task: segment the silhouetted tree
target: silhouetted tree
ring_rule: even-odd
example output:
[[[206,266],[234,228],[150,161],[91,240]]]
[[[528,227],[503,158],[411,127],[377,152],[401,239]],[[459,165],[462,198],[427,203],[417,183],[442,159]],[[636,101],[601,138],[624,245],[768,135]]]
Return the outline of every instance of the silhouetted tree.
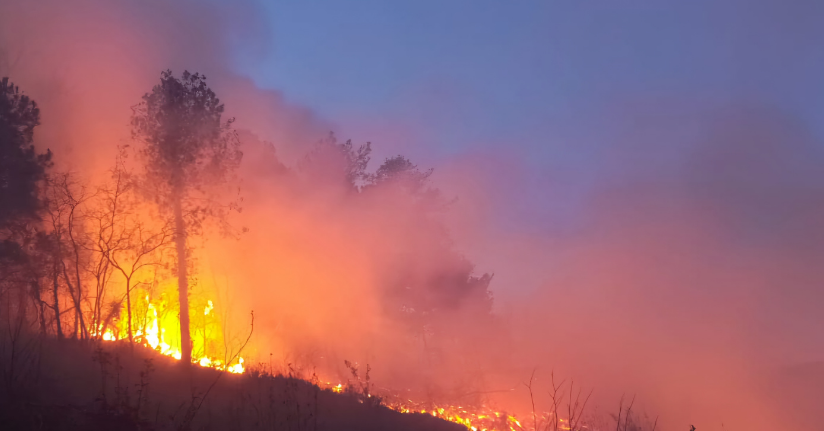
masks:
[[[355,147],[349,139],[340,145],[332,132],[324,139],[320,140],[310,152],[300,161],[299,166],[300,171],[309,175],[315,184],[320,180],[330,181],[334,184],[341,184],[355,191],[369,183],[371,176],[365,171],[370,160],[371,148],[371,142]]]
[[[32,144],[34,129],[39,123],[39,110],[35,102],[21,93],[18,87],[9,82],[8,78],[1,78],[0,83],[0,290],[4,295],[2,302],[6,307],[6,317],[12,316],[12,307],[16,308],[15,330],[19,333],[26,318],[26,297],[33,297],[39,317],[41,331],[46,331],[43,313],[44,304],[37,301],[41,290],[39,280],[41,274],[38,270],[47,265],[47,261],[39,259],[43,256],[36,252],[37,233],[29,222],[37,219],[42,203],[39,194],[39,185],[46,176],[46,171],[51,165],[51,152],[38,154]],[[15,297],[15,307],[11,303],[11,297]]]
[[[459,326],[453,324],[455,319],[467,318],[478,324],[486,324],[490,320],[492,308],[492,297],[489,288],[493,274],[484,273],[476,276],[474,265],[455,250],[448,231],[439,218],[434,213],[446,209],[455,199],[447,200],[438,188],[432,186],[429,181],[434,169],[422,170],[404,156],[398,155],[387,159],[368,178],[368,183],[362,188],[363,193],[393,208],[392,214],[395,218],[398,210],[408,218],[406,222],[415,224],[418,235],[407,240],[410,249],[427,249],[427,255],[401,252],[398,256],[398,267],[387,278],[384,299],[388,314],[398,319],[423,341],[425,353],[429,356],[433,341],[449,337],[448,331]]]
[[[376,171],[373,177],[373,183],[377,185],[393,183],[405,188],[411,193],[418,193],[424,189],[427,181],[433,172],[431,168],[425,171],[421,171],[409,160],[403,156],[399,155],[387,159]]]
[[[45,176],[46,170],[51,164],[51,151],[39,155],[32,144],[34,128],[39,124],[39,109],[34,101],[20,92],[18,87],[9,82],[7,77],[0,79],[0,229],[16,218],[34,216],[41,204],[38,195],[38,184]]]
[[[237,166],[242,156],[237,137],[232,128],[233,119],[222,121],[224,106],[206,83],[206,76],[185,71],[179,79],[168,70],[161,73],[161,82],[145,95],[142,102],[133,108],[132,125],[132,137],[142,142],[145,167],[145,178],[153,196],[160,207],[170,211],[174,220],[178,278],[182,362],[191,363],[191,341],[188,300],[187,235],[198,233],[206,216],[222,216],[221,208],[192,198],[195,194],[201,194],[210,186],[224,182]]]
[[[387,296],[388,304],[396,311],[400,311],[400,317],[418,331],[432,323],[432,319],[437,319],[441,315],[453,314],[459,309],[470,312],[473,318],[489,316],[492,310],[492,297],[489,290],[492,274],[473,275],[474,265],[465,258],[447,248],[439,250],[442,254],[437,264],[425,271],[399,270],[397,279],[392,283]]]
[[[92,242],[86,234],[85,224],[86,218],[84,208],[92,196],[87,187],[78,181],[75,175],[67,172],[57,172],[49,175],[45,192],[45,198],[47,202],[46,211],[51,221],[52,231],[57,233],[57,244],[63,257],[58,269],[62,271],[63,278],[72,300],[74,314],[73,337],[87,339],[90,335],[86,325],[82,307],[82,303],[85,298],[84,289],[84,282],[80,272],[89,257],[88,252],[92,247]],[[71,264],[71,275],[68,271]]]
[[[394,157],[387,158],[374,174],[368,175],[368,181],[364,188],[367,192],[374,189],[394,188],[407,198],[408,202],[414,203],[416,208],[424,214],[445,209],[450,204],[454,203],[456,199],[447,200],[438,188],[430,186],[429,179],[434,170],[430,169],[422,171],[408,159],[400,154]]]
[[[114,269],[122,275],[125,281],[125,294],[127,317],[127,335],[130,343],[134,342],[132,307],[132,292],[141,282],[135,282],[140,272],[151,267],[160,266],[169,245],[174,242],[173,221],[167,219],[157,223],[147,223],[143,220],[133,194],[134,184],[129,181],[130,174],[125,165],[125,149],[121,148],[112,172],[110,185],[101,189],[100,194],[104,201],[100,213],[107,222],[99,243],[100,251]]]
[[[64,204],[64,200],[58,198],[55,192],[59,192],[59,187],[54,184],[49,184],[47,195],[49,198],[46,210],[48,222],[51,226],[51,232],[47,235],[45,235],[40,247],[44,252],[44,254],[50,257],[50,271],[49,276],[51,279],[53,304],[50,307],[54,310],[56,325],[58,339],[63,339],[59,294],[60,283],[59,278],[65,266],[64,261],[65,253],[64,249],[65,221],[66,218],[65,213],[69,210],[68,206]],[[45,303],[40,300],[38,294],[38,299],[41,303]]]

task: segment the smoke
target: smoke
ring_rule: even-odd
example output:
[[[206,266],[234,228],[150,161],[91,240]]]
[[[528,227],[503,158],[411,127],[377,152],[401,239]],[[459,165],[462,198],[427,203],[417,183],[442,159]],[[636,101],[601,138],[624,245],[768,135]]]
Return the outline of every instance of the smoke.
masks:
[[[527,271],[505,281],[523,281],[540,286],[527,294],[512,295],[501,312],[512,316],[518,362],[525,367],[538,366],[540,381],[546,386],[552,368],[596,388],[596,402],[616,412],[619,397],[638,393],[647,411],[661,414],[663,429],[675,429],[689,422],[748,429],[795,426],[810,430],[816,425],[812,409],[798,409],[798,404],[821,402],[821,393],[801,384],[787,385],[789,366],[821,360],[821,343],[814,342],[822,324],[814,304],[821,304],[819,257],[822,252],[820,195],[824,182],[820,142],[798,121],[777,110],[757,105],[691,106],[657,101],[650,104],[628,104],[605,115],[621,126],[605,131],[611,136],[597,143],[598,160],[588,165],[590,179],[584,200],[563,199],[572,180],[562,177],[542,183],[545,190],[534,199],[561,199],[561,203],[574,207],[574,221],[544,209],[547,221],[487,233],[465,232],[461,236],[495,261],[498,275],[510,268]],[[484,202],[478,207],[498,208],[509,198],[500,193],[497,202]],[[816,366],[806,366],[807,380],[817,375]]]
[[[252,2],[241,2],[230,6],[207,2],[109,2],[86,0],[75,2],[6,2],[2,5],[3,27],[0,31],[0,72],[9,76],[42,106],[42,125],[38,130],[38,143],[61,153],[61,158],[77,170],[98,169],[109,164],[117,145],[128,141],[130,109],[157,82],[160,70],[171,69],[178,73],[186,69],[205,73],[214,89],[224,96],[231,115],[237,116],[239,128],[251,128],[280,143],[287,154],[294,146],[313,141],[329,129],[308,110],[286,104],[279,92],[256,89],[249,79],[235,73],[230,66],[235,55],[265,50],[268,30]]]
[[[329,132],[331,119],[318,118],[309,108],[288,104],[281,93],[260,88],[230,67],[237,55],[252,57],[270,52],[271,33],[255,4],[183,1],[113,2],[91,0],[68,3],[7,1],[0,5],[0,75],[7,75],[41,105],[43,125],[36,130],[36,145],[53,149],[58,166],[95,178],[112,165],[117,144],[128,143],[130,109],[156,82],[162,69],[201,71],[237,121],[246,154],[240,173],[245,209],[233,222],[250,230],[239,238],[208,237],[199,253],[199,281],[223,289],[223,308],[236,335],[247,330],[247,310],[255,310],[255,338],[250,351],[258,362],[322,368],[328,378],[346,379],[343,359],[370,363],[380,384],[465,402],[480,393],[510,408],[528,411],[528,396],[521,384],[537,367],[536,384],[548,389],[550,371],[595,390],[593,404],[614,412],[621,394],[637,394],[639,404],[670,430],[700,422],[704,429],[769,429],[794,426],[812,430],[815,416],[796,407],[822,395],[808,388],[774,384],[785,367],[821,359],[822,320],[817,305],[822,303],[822,193],[824,186],[820,140],[789,114],[760,104],[696,104],[677,100],[625,101],[572,123],[553,141],[559,160],[537,170],[528,155],[493,145],[440,160],[432,180],[447,198],[459,197],[447,210],[423,216],[391,187],[356,196],[339,182],[340,166],[332,165],[309,171],[298,163]],[[435,284],[437,274],[478,275],[493,271],[494,314],[483,313],[484,300],[473,294],[435,296],[439,314],[430,323],[448,335],[439,345],[392,312],[397,288]],[[584,162],[561,156],[577,152],[588,155]],[[546,406],[545,389],[535,399]]]

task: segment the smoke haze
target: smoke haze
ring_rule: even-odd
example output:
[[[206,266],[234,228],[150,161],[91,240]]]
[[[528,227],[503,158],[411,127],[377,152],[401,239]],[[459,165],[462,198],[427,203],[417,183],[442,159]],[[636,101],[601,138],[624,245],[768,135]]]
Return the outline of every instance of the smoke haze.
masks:
[[[231,67],[237,56],[268,55],[272,33],[257,4],[251,2],[125,1],[9,1],[0,4],[0,76],[8,76],[41,106],[43,124],[35,131],[36,146],[53,150],[58,166],[95,179],[111,166],[118,144],[129,142],[130,107],[157,82],[161,69],[200,71],[224,103],[243,141],[244,161],[238,174],[245,204],[232,223],[250,230],[236,238],[209,236],[198,253],[199,278],[225,292],[224,311],[231,314],[231,330],[240,335],[248,328],[247,310],[255,310],[254,361],[323,369],[329,379],[347,379],[343,359],[371,364],[378,385],[463,402],[481,393],[506,408],[528,412],[529,397],[522,384],[536,368],[536,384],[548,389],[550,372],[594,390],[592,405],[613,413],[622,394],[632,397],[666,429],[685,429],[690,422],[703,429],[815,429],[822,419],[815,406],[824,401],[822,386],[808,383],[824,375],[822,260],[824,249],[824,176],[821,140],[801,117],[745,96],[726,101],[618,96],[609,107],[547,126],[546,148],[513,147],[497,141],[416,162],[422,170],[435,167],[431,182],[448,199],[459,198],[446,209],[422,216],[419,209],[388,186],[355,195],[339,181],[344,168],[322,158],[309,168],[300,162],[343,119],[325,118],[308,107],[288,102],[279,91],[257,87],[254,81]],[[493,314],[485,313],[486,297],[474,291],[432,290],[430,301],[439,305],[435,324],[449,342],[426,346],[426,328],[417,334],[394,315],[395,288],[408,285],[437,286],[441,274],[481,276],[492,272]],[[380,130],[369,172],[395,153],[417,156],[424,150],[379,140],[399,133],[378,120],[363,130]],[[552,162],[538,163],[533,152],[553,153]],[[535,400],[547,404],[546,389]]]

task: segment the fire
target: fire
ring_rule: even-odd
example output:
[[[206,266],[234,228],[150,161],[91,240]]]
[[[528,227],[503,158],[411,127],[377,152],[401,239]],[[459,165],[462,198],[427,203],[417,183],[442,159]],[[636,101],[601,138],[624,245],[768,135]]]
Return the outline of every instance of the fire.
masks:
[[[515,416],[505,414],[485,406],[471,408],[459,406],[435,406],[428,408],[420,408],[418,404],[410,400],[394,400],[388,399],[385,405],[391,409],[404,413],[413,413],[428,414],[441,419],[460,424],[473,431],[522,431],[526,430]]]
[[[146,293],[132,308],[132,325],[134,342],[152,349],[165,356],[181,360],[178,313],[174,308],[176,304],[174,300],[166,300],[170,295],[161,295],[155,299]],[[531,430],[531,426],[525,427],[517,417],[485,406],[469,407],[423,403],[386,394],[377,394],[381,399],[381,404],[389,409],[408,414],[425,414],[462,425],[472,431],[524,431]],[[223,328],[214,303],[211,299],[207,299],[200,308],[203,312],[194,314],[191,328],[193,344],[193,363],[203,367],[239,374],[245,372],[244,359],[240,357],[228,363],[208,353],[221,350],[216,347],[223,342]],[[115,318],[113,326],[101,328],[94,335],[105,341],[127,340],[129,336],[127,311],[122,309],[120,315]],[[320,388],[343,394],[349,388],[342,383],[334,384],[329,381],[324,382],[314,381]],[[540,416],[540,422],[545,423],[552,418],[551,414],[545,413]],[[569,426],[564,424],[565,420],[559,418],[559,429],[570,430]]]
[[[208,316],[210,312],[214,309],[213,302],[210,300],[207,301],[207,306],[206,306],[204,311],[204,315]]]
[[[468,430],[475,431],[532,431],[530,427],[523,426],[518,418],[513,415],[507,414],[486,406],[467,407],[416,402],[410,399],[406,399],[386,393],[376,393],[381,400],[381,405],[398,412],[408,414],[425,414],[465,426]],[[326,381],[324,382],[314,382],[321,388],[337,393],[342,393],[348,390],[347,386],[341,383],[336,384]],[[550,415],[545,413],[541,418],[544,424]]]
[[[381,399],[381,404],[389,409],[408,414],[425,414],[462,425],[472,431],[530,431],[532,426],[524,426],[516,416],[498,411],[487,406],[469,407],[423,403],[386,394],[377,394]],[[175,302],[166,300],[168,295],[161,295],[154,299],[147,293],[134,305],[132,311],[132,325],[134,342],[152,349],[161,354],[180,360],[178,314],[174,308]],[[207,353],[219,351],[216,346],[223,342],[223,328],[213,300],[209,299],[202,306],[202,313],[195,313],[201,317],[192,321],[193,363],[203,367],[239,374],[245,372],[244,360],[241,356],[227,365],[224,361]],[[105,341],[127,340],[129,336],[127,310],[122,310],[115,320],[113,327],[100,328],[94,335]],[[334,384],[329,381],[324,382],[314,381],[320,388],[341,394],[349,389],[342,383]],[[539,416],[539,428],[552,419],[552,414],[544,413]],[[564,419],[559,418],[559,429],[570,430],[569,426]],[[583,425],[575,429],[587,429]]]
[[[132,307],[132,326],[134,342],[152,349],[165,356],[181,360],[178,313],[173,308],[174,303],[166,300],[166,294],[154,300],[147,294]],[[239,374],[245,371],[244,358],[238,357],[235,361],[228,358],[221,359],[213,355],[219,352],[226,352],[221,346],[223,342],[223,328],[219,316],[214,312],[215,308],[213,301],[209,298],[204,305],[201,319],[193,319],[191,328],[193,345],[193,363],[203,367]],[[114,327],[104,327],[92,334],[106,341],[129,340],[128,310],[123,309],[114,319]]]
[[[386,394],[377,394],[381,399],[382,405],[392,410],[408,414],[425,414],[462,425],[472,431],[531,431],[531,426],[525,427],[517,417],[485,406],[475,407],[468,407],[422,403]],[[154,300],[147,294],[134,308],[132,317],[134,343],[146,346],[164,355],[180,360],[181,356],[180,350],[175,346],[179,345],[179,324],[176,313],[170,313],[170,304],[162,295]],[[206,300],[200,320],[192,323],[192,335],[194,347],[193,362],[199,366],[239,374],[245,372],[244,360],[241,356],[228,365],[218,358],[208,355],[208,347],[222,341],[221,321],[215,312],[215,306],[213,300]],[[128,340],[127,315],[118,316],[115,327],[102,329],[97,333],[103,341]],[[329,381],[324,382],[314,381],[319,387],[337,393],[342,393],[348,389],[343,383],[334,384]],[[553,416],[548,413],[542,413],[539,419],[539,425],[547,423]],[[570,430],[569,425],[564,424],[565,420],[559,418],[559,429]]]

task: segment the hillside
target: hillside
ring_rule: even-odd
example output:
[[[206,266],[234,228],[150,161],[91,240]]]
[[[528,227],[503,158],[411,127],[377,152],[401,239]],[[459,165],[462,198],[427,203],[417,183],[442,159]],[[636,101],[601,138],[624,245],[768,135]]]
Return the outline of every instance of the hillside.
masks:
[[[25,349],[7,349],[5,359],[18,355],[14,362],[3,361],[3,392],[0,396],[0,422],[5,430],[290,430],[300,431],[331,430],[337,431],[356,430],[461,431],[463,426],[441,420],[426,414],[404,414],[393,411],[357,394],[337,393],[321,389],[304,380],[261,373],[251,369],[242,374],[232,374],[194,366],[187,370],[178,361],[141,347],[132,350],[128,344],[116,342],[97,343],[50,339],[43,341],[32,339]]]

